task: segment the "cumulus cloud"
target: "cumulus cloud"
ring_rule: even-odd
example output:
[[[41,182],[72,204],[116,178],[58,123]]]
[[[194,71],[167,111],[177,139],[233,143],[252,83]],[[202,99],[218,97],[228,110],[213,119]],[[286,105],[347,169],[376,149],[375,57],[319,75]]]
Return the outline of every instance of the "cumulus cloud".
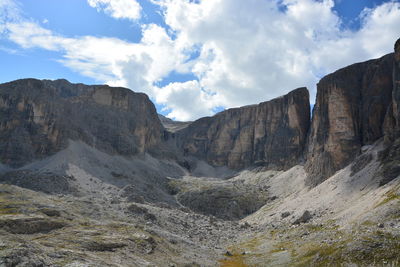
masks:
[[[284,0],[279,5],[271,1],[250,0],[246,1],[233,0],[203,1],[164,0],[157,2],[164,8],[165,22],[189,43],[201,45],[200,57],[195,60],[191,71],[196,74],[203,89],[218,95],[216,103],[228,107],[237,106],[254,103],[281,95],[299,86],[306,86],[311,90],[312,100],[315,95],[315,84],[321,76],[338,68],[354,62],[380,56],[391,51],[394,40],[400,35],[400,12],[398,3],[390,2],[363,12],[362,26],[359,31],[342,30],[341,20],[333,10],[334,2],[330,0],[321,1],[303,0]]]
[[[169,117],[181,120],[191,120],[207,115],[211,115],[216,107],[233,107],[256,103],[276,97],[298,87],[307,86],[311,92],[312,102],[315,95],[315,85],[322,76],[348,64],[381,56],[392,51],[394,42],[400,35],[400,2],[388,2],[371,9],[365,9],[360,15],[361,25],[359,30],[344,29],[341,20],[333,10],[334,0],[285,0],[277,1],[251,0],[217,0],[213,1],[165,0],[152,0],[162,11],[164,21],[168,28],[154,24],[142,24],[142,37],[139,42],[133,43],[114,38],[106,38],[90,36],[72,37],[61,36],[31,21],[9,22],[5,24],[8,38],[26,49],[37,47],[61,52],[61,63],[87,76],[108,84],[128,87],[135,91],[145,92],[157,103],[163,105]],[[118,19],[123,15],[113,15],[112,11],[119,1],[88,0],[90,5],[101,9]],[[158,86],[164,79],[173,77],[170,73],[190,74],[192,81],[172,82],[164,86]],[[129,19],[138,19],[139,14]]]
[[[218,99],[215,95],[209,94],[203,91],[201,86],[198,81],[194,80],[192,81],[171,83],[163,88],[157,88],[155,93],[156,97],[155,99],[157,103],[163,104],[172,111],[168,115],[173,118],[178,118],[184,121],[188,121],[193,119],[193,113],[196,114],[211,115],[211,112],[214,107],[218,106]]]
[[[62,57],[58,60],[68,67],[96,80],[101,82],[105,82],[111,85],[128,87],[133,90],[145,92],[154,98],[155,89],[153,83],[159,81],[166,76],[172,71],[180,68],[178,65],[187,59],[188,55],[179,49],[167,33],[164,28],[154,24],[143,26],[142,31],[143,36],[140,43],[130,43],[116,38],[87,36],[71,38],[58,35],[34,22],[26,21],[15,23],[9,23],[6,25],[8,34],[8,39],[16,43],[25,49],[34,48],[40,48],[48,50],[62,52]]]
[[[103,11],[114,18],[121,19],[125,19],[136,20],[141,17],[141,7],[139,3],[135,0],[87,0],[90,6],[97,9],[98,12]]]

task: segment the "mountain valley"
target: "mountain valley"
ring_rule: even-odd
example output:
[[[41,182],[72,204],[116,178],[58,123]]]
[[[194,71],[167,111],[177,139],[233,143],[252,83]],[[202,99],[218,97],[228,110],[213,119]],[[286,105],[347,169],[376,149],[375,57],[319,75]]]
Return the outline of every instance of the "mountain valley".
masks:
[[[394,53],[343,68],[321,79],[317,86],[317,98],[312,112],[307,88],[298,88],[281,97],[254,105],[231,109],[191,122],[176,122],[157,114],[155,107],[147,96],[127,89],[98,85],[73,84],[65,80],[22,79],[0,85],[0,266],[241,266],[400,266],[400,38],[395,44]]]

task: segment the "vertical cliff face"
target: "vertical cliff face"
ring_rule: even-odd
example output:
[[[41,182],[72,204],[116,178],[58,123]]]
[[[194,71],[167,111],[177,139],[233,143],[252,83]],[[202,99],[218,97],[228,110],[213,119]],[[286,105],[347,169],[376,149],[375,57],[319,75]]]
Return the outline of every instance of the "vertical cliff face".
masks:
[[[81,84],[72,84],[64,80],[50,81],[46,80],[24,79],[0,85],[0,139],[5,141],[0,144],[0,162],[13,166],[20,166],[33,160],[47,156],[64,148],[67,144],[68,139],[81,140],[106,152],[130,155],[150,150],[160,143],[163,129],[159,121],[154,106],[145,94],[138,94],[124,88],[113,88],[106,86],[88,86]]]
[[[308,183],[312,186],[318,184],[330,176],[336,171],[348,165],[360,151],[361,146],[372,143],[384,135],[383,129],[388,107],[391,103],[393,83],[392,81],[393,53],[378,59],[352,65],[337,71],[321,79],[317,86],[317,97],[312,120],[310,134],[308,138],[307,157],[306,169],[309,175]]]
[[[178,147],[184,151],[185,155],[191,155],[205,160],[215,166],[227,166],[234,169],[240,169],[255,164],[281,169],[290,167],[298,163],[304,147],[309,126],[310,111],[309,102],[309,95],[306,88],[299,88],[282,97],[255,105],[226,110],[212,117],[208,117],[197,120],[184,129],[176,133]]]
[[[392,99],[393,97],[392,105],[393,115],[394,125],[393,125],[395,129],[393,134],[396,138],[400,136],[400,39],[395,43],[394,50],[395,48],[393,67],[393,86]],[[390,132],[390,126],[387,130],[387,132]]]

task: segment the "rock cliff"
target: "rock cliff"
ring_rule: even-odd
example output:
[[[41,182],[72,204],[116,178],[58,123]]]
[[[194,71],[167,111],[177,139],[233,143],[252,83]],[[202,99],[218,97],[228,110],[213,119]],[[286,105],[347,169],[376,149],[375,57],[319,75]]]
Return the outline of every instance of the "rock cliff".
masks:
[[[124,88],[114,88],[107,86],[89,86],[81,84],[72,84],[65,80],[51,81],[47,80],[23,79],[0,85],[0,139],[4,141],[0,142],[0,163],[16,167],[52,154],[66,147],[68,140],[80,140],[101,150],[111,153],[118,153],[124,155],[131,155],[151,150],[161,142],[163,128],[159,120],[154,106],[145,94],[133,92]]]
[[[204,160],[215,166],[227,166],[234,169],[240,169],[255,164],[277,169],[286,169],[299,163],[306,140],[310,117],[309,94],[306,88],[299,88],[281,97],[255,105],[230,109],[219,113],[212,117],[201,118],[175,134],[178,146],[186,156],[194,156]]]
[[[392,111],[394,122],[393,128],[395,128],[394,133],[394,137],[399,137],[400,135],[400,39],[398,39],[394,46],[395,54],[394,52],[393,73],[393,78],[392,107]],[[390,132],[390,126],[387,130],[387,132]],[[391,114],[387,115],[390,116]]]
[[[81,84],[72,84],[65,80],[56,81],[28,79],[20,80],[0,85],[0,137],[3,141],[0,145],[0,163],[16,167],[52,154],[66,147],[68,140],[80,140],[109,154],[131,155],[148,152],[180,161],[181,155],[201,159],[214,166],[225,166],[237,170],[254,165],[264,166],[273,169],[286,169],[305,161],[305,168],[308,174],[307,184],[311,186],[317,185],[340,169],[350,164],[360,152],[362,146],[371,144],[384,136],[387,145],[393,144],[400,135],[400,39],[395,43],[395,53],[386,55],[381,58],[351,65],[326,76],[317,84],[317,97],[310,123],[309,96],[307,88],[299,88],[281,97],[260,104],[230,109],[219,113],[212,117],[205,117],[191,123],[176,123],[162,117],[163,127],[153,105],[145,94],[136,93],[124,88],[114,88],[107,86],[89,86]],[[389,151],[385,155],[393,155],[397,151]]]
[[[349,164],[360,151],[360,148],[364,145],[370,144],[384,136],[385,132],[383,129],[392,128],[387,120],[388,106],[391,106],[393,83],[392,79],[393,65],[393,54],[389,54],[381,58],[352,65],[339,70],[325,77],[318,83],[316,103],[314,107],[310,133],[308,139],[306,169],[309,175],[308,184],[312,186],[319,184],[338,170]]]

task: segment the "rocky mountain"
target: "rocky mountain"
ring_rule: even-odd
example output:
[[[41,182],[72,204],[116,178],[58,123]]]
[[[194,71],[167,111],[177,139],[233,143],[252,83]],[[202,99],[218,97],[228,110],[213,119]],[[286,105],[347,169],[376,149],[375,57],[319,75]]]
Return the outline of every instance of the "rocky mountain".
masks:
[[[297,89],[281,97],[255,105],[231,109],[191,122],[176,122],[158,115],[148,96],[127,89],[98,85],[72,84],[65,80],[47,80],[25,79],[0,84],[0,266],[222,266],[400,266],[400,228],[400,39],[392,54],[346,67],[324,77],[317,85],[317,97],[311,118],[308,90],[304,88]]]
[[[108,86],[89,86],[81,84],[72,84],[65,80],[50,81],[46,80],[24,79],[0,85],[0,137],[2,141],[0,145],[0,162],[13,167],[19,167],[36,159],[41,159],[65,148],[70,140],[80,140],[103,151],[125,155],[133,155],[150,151],[159,151],[163,134],[163,127],[158,119],[155,107],[145,94],[136,93],[124,88],[112,88]]]
[[[309,175],[308,184],[314,186],[320,183],[332,175],[337,171],[350,164],[361,151],[361,146],[370,145],[384,136],[388,146],[399,136],[399,115],[398,111],[399,99],[399,72],[400,44],[399,39],[395,45],[395,53],[387,55],[381,58],[352,65],[339,70],[321,79],[317,86],[317,98],[313,113],[310,133],[308,137],[307,157],[306,169]]]
[[[348,165],[360,152],[361,147],[372,143],[384,136],[383,127],[388,108],[392,100],[392,87],[393,53],[378,59],[352,65],[337,71],[321,79],[317,86],[317,95],[316,102],[314,107],[310,133],[308,138],[307,159],[306,168],[309,174],[309,184],[314,186],[332,175],[338,170]]]
[[[310,115],[309,94],[307,88],[299,88],[281,97],[255,105],[231,109],[221,112],[214,116],[199,119],[176,133],[177,146],[183,151],[186,156],[194,156],[205,160],[213,166],[227,166],[233,169],[239,169],[254,165],[260,165],[275,169],[287,169],[299,163],[301,159],[309,126]]]

